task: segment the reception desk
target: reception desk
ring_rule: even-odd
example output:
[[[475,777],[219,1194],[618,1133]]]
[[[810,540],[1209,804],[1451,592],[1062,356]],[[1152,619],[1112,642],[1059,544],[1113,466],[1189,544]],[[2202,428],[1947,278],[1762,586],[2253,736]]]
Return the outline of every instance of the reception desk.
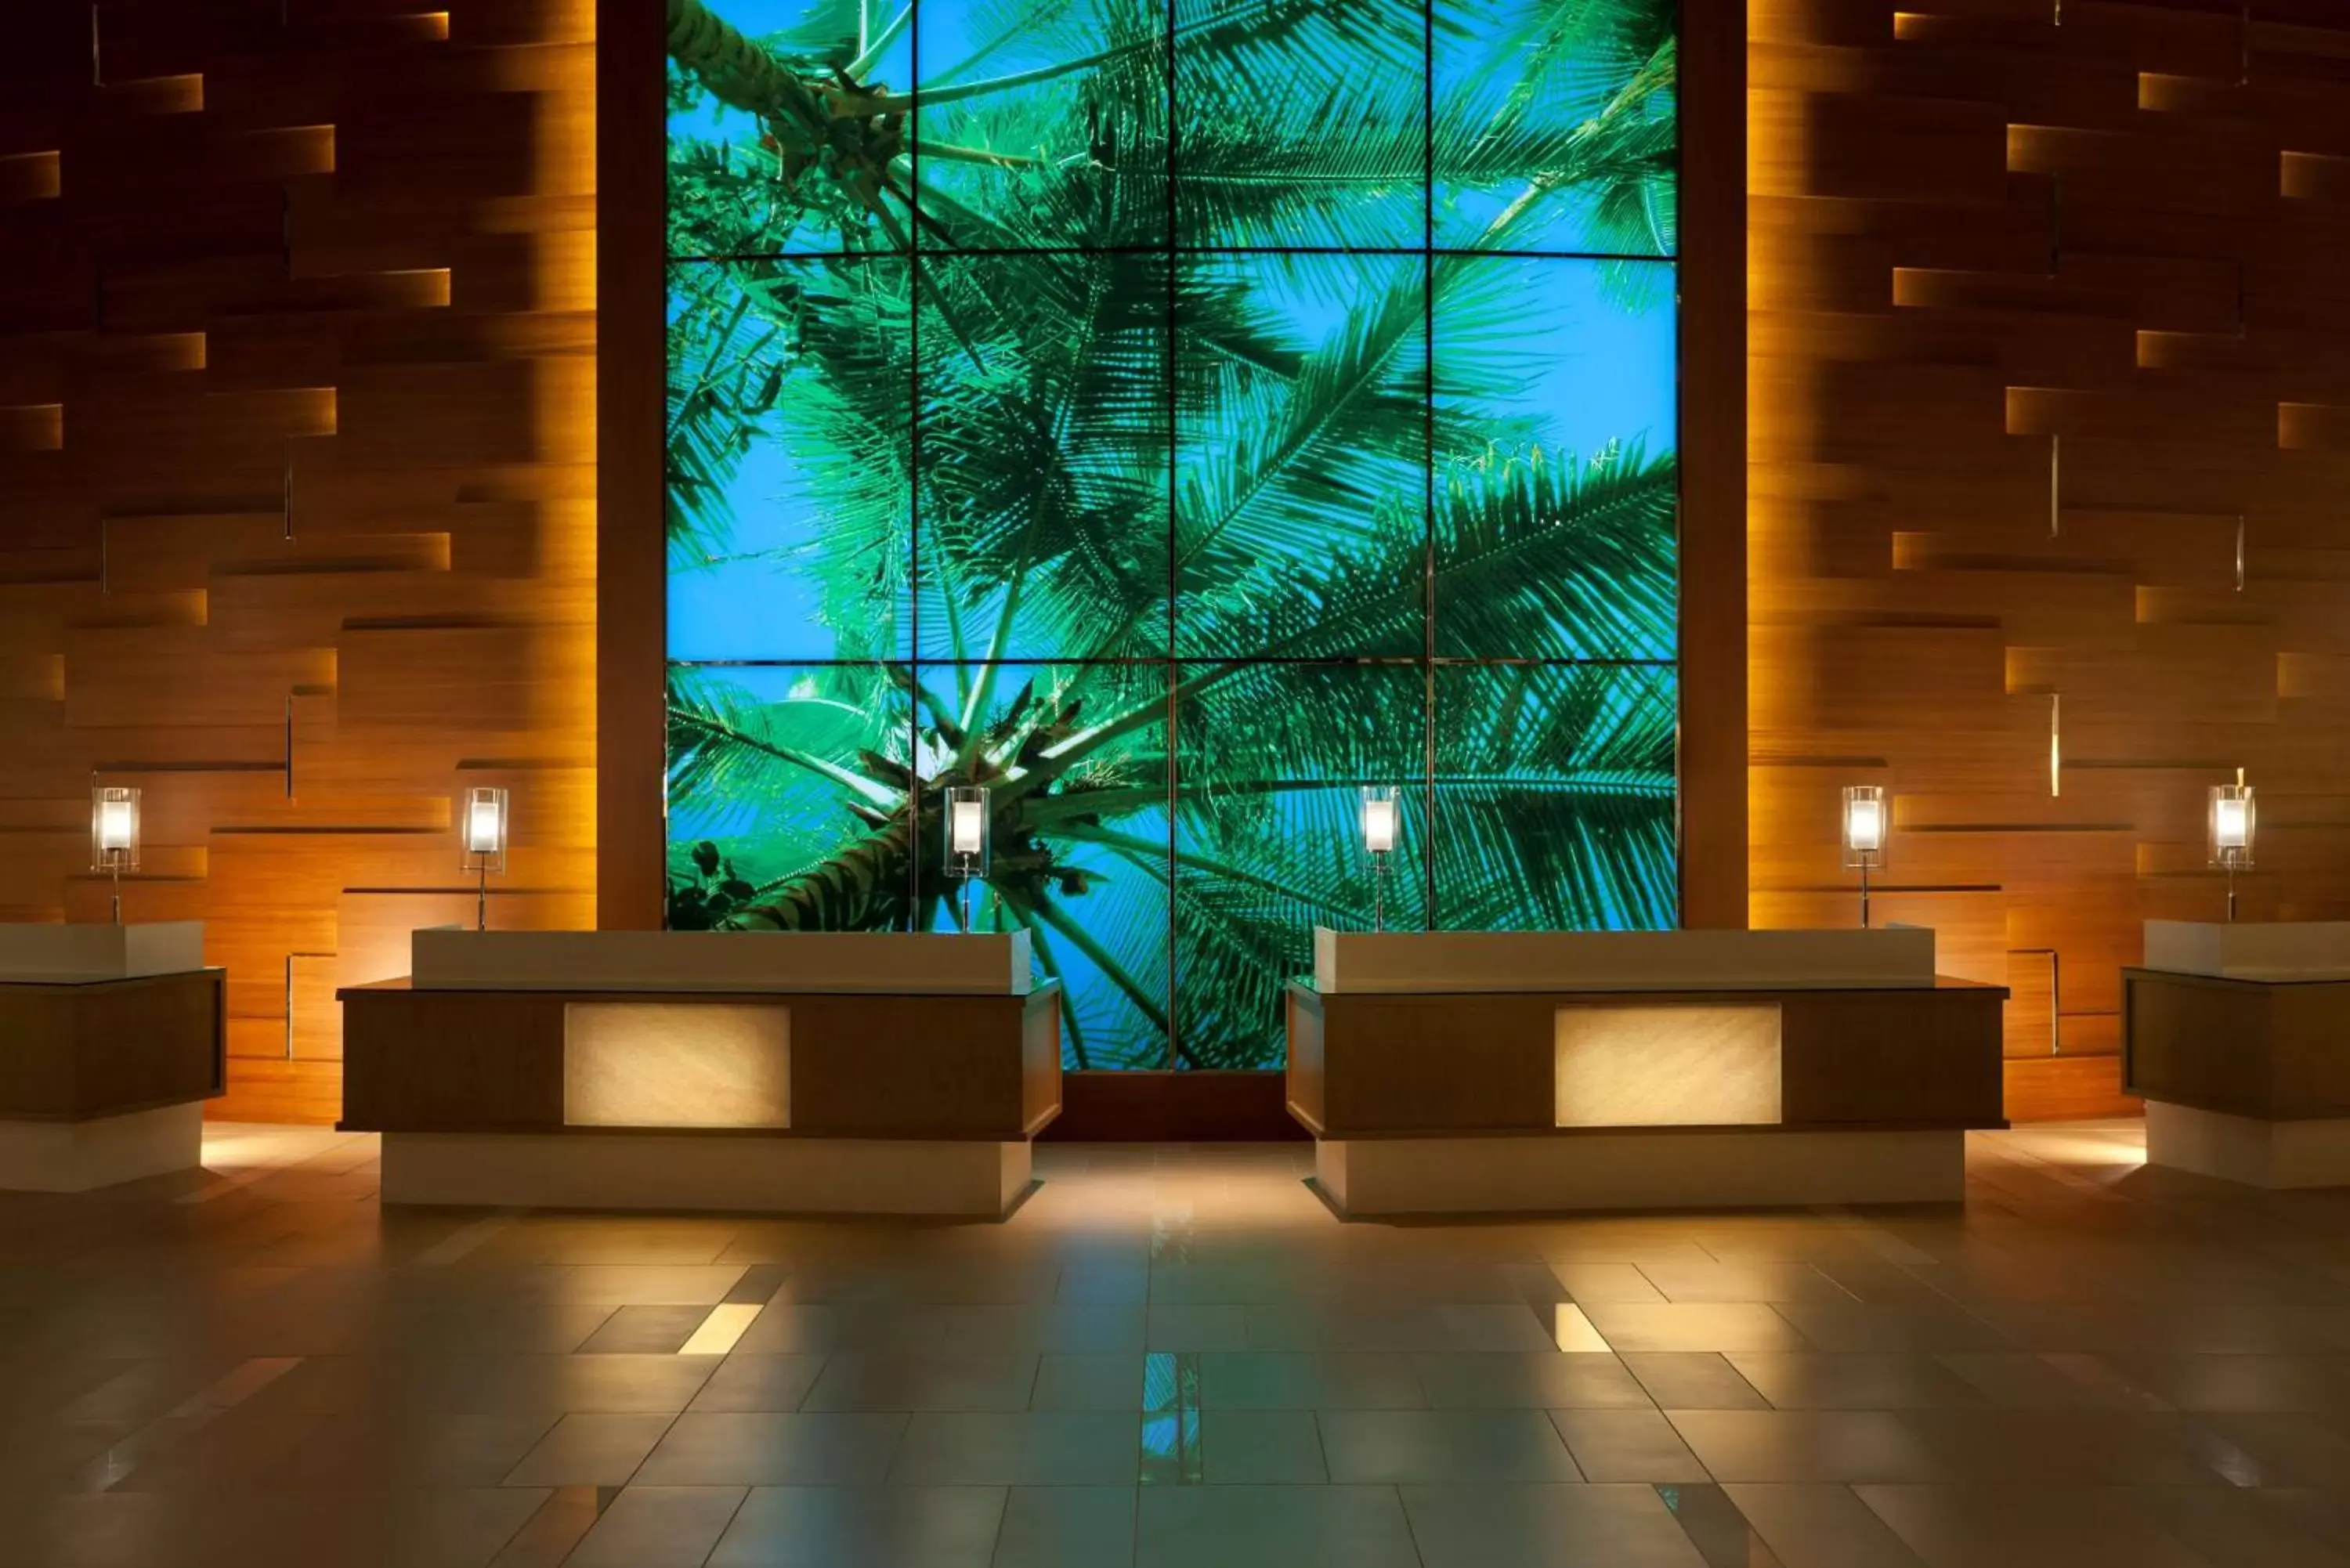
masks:
[[[2147,921],[2145,929],[2145,964],[2122,972],[2125,1087],[2146,1099],[2147,1162],[2269,1189],[2350,1185],[2350,922],[2227,923]]]
[[[202,1156],[203,1102],[224,1093],[226,1029],[224,973],[203,966],[203,930],[200,921],[122,925],[0,925],[0,1189],[76,1192],[198,1167]]]
[[[1899,928],[1877,931],[1355,934],[1316,930],[1316,976],[1286,990],[1289,1112],[1316,1140],[1317,1186],[1347,1216],[1951,1200],[1963,1196],[1965,1129],[2002,1127],[2001,1024],[2005,989],[1937,977],[1931,930]]]
[[[416,932],[409,978],[345,989],[344,1128],[381,1132],[384,1199],[406,1203],[1003,1217],[1029,1190],[1031,1139],[1060,1112],[1059,986],[1031,984],[1027,934],[971,936],[648,932],[483,933],[450,929]]]

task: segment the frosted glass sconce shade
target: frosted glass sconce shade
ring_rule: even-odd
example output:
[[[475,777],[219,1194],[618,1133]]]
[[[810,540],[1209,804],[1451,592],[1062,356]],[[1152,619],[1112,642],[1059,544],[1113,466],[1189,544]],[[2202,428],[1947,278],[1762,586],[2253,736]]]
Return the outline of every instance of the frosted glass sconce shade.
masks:
[[[509,832],[508,792],[502,787],[472,787],[462,793],[459,804],[464,869],[482,871],[504,871]]]
[[[2210,864],[2235,871],[2252,867],[2256,817],[2253,786],[2242,784],[2213,786],[2210,792],[2208,819]]]
[[[1399,826],[1399,797],[1395,786],[1375,785],[1362,788],[1360,815],[1364,851],[1370,856],[1380,857],[1392,853],[1397,847]]]
[[[945,868],[949,876],[960,878],[983,877],[988,874],[991,846],[990,791],[983,785],[951,786],[945,791],[946,818]]]
[[[968,933],[972,929],[970,901],[972,882],[986,878],[990,867],[991,834],[990,791],[983,785],[950,786],[945,792],[945,874],[962,883],[957,906],[959,927]]]
[[[1877,868],[1882,867],[1889,824],[1889,803],[1881,785],[1849,786],[1844,791],[1843,841],[1846,868]]]
[[[99,786],[92,789],[92,870],[111,872],[134,871],[140,867],[140,792],[138,788]]]

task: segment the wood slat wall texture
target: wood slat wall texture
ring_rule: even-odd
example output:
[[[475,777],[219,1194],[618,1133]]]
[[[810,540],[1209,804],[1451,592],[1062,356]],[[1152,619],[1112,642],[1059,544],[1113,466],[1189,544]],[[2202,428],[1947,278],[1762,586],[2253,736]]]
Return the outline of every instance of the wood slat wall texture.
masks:
[[[1856,918],[1835,847],[1840,785],[1877,782],[1897,794],[1883,916],[1940,928],[1946,970],[2015,988],[2006,1028],[2012,1116],[2117,1110],[2118,970],[2137,961],[2144,918],[2220,919],[2221,880],[2205,868],[2204,792],[2242,770],[2260,793],[2259,869],[2243,883],[2246,919],[2350,919],[2350,5],[2332,0],[1753,0],[1750,6],[1750,629],[1752,919],[1782,927]]]
[[[231,1093],[218,1115],[330,1121],[339,1104],[338,985],[404,972],[410,928],[473,916],[452,826],[456,791],[481,783],[512,789],[515,848],[492,898],[495,924],[556,928],[594,923],[595,415],[593,4],[583,0],[12,0],[0,61],[0,919],[104,919],[107,887],[87,870],[91,778],[144,788],[144,868],[124,895],[129,918],[206,919],[208,961],[229,969]]]

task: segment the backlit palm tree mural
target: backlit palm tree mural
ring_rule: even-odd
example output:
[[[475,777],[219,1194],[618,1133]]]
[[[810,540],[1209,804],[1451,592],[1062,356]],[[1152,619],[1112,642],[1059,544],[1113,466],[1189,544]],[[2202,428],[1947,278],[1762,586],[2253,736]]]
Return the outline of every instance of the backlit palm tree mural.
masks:
[[[1075,1066],[1275,1066],[1280,982],[1309,967],[1310,927],[1367,923],[1371,892],[1354,824],[1361,784],[1408,786],[1391,926],[1660,927],[1677,919],[1674,0],[669,0],[670,923],[682,928],[948,929],[957,916],[941,862],[941,792],[962,782],[991,785],[994,857],[974,923],[1032,931],[1040,964],[1069,983],[1067,1059]]]

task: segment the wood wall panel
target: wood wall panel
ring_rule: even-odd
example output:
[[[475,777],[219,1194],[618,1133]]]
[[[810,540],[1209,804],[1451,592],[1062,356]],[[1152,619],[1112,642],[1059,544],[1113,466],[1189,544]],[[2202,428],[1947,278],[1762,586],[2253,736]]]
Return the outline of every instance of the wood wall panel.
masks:
[[[473,918],[451,822],[455,791],[483,782],[513,790],[516,840],[492,914],[502,926],[579,927],[595,922],[595,21],[590,0],[19,0],[0,72],[0,919],[104,919],[107,888],[87,872],[87,791],[93,776],[145,789],[147,848],[124,902],[132,919],[203,918],[210,961],[229,969],[230,1115],[330,1120],[339,1105],[340,1016],[334,988],[403,970],[410,925]]]
[[[2007,1104],[2014,1117],[2127,1111],[2115,1063],[2119,968],[2137,961],[2144,918],[2216,918],[2221,885],[2203,864],[2203,791],[2242,770],[2262,793],[2261,867],[2243,885],[2251,918],[2350,918],[2350,8],[2324,0],[1752,0],[1749,6],[1749,597],[1752,919],[1765,927],[1854,918],[1836,848],[1835,790],[1851,782],[1888,786],[1897,826],[1877,912],[1941,928],[1946,969],[2009,984]]]

